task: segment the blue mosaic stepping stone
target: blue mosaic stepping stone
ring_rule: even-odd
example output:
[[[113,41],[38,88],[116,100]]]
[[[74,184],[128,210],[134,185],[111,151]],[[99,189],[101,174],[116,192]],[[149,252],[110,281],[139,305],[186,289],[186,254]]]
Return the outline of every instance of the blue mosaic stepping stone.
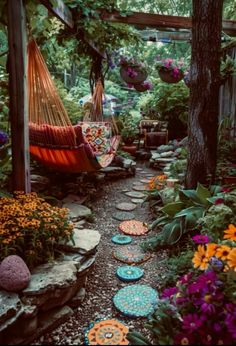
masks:
[[[119,279],[126,282],[135,281],[140,279],[143,275],[144,274],[144,270],[136,266],[122,266],[117,269],[116,273]]]
[[[112,242],[116,244],[123,245],[130,244],[132,242],[132,238],[130,236],[122,235],[119,234],[112,237]]]
[[[123,288],[118,291],[113,298],[114,305],[120,312],[127,316],[132,317],[145,317],[154,312],[155,305],[158,300],[158,293],[151,287],[147,285],[141,285],[135,284],[137,285],[130,285]]]

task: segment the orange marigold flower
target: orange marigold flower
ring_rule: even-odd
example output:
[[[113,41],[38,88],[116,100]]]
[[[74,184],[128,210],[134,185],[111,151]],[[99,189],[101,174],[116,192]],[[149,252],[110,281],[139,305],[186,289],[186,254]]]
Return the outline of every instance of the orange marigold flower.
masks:
[[[224,230],[225,236],[224,234],[224,239],[229,239],[233,241],[236,241],[236,226],[232,225],[234,224],[229,224],[228,229]]]
[[[217,248],[215,255],[217,257],[221,259],[221,260],[225,260],[227,259],[229,254],[231,250],[231,247],[225,245],[221,245],[221,246]]]
[[[194,264],[194,268],[198,268],[198,266],[200,270],[204,270],[207,269],[209,260],[208,256],[206,255],[206,251],[204,246],[200,245],[198,247],[198,252],[197,250],[194,254],[194,257],[192,259],[192,263]]]
[[[227,258],[227,263],[228,267],[233,269],[236,273],[236,248],[233,248],[230,252]]]

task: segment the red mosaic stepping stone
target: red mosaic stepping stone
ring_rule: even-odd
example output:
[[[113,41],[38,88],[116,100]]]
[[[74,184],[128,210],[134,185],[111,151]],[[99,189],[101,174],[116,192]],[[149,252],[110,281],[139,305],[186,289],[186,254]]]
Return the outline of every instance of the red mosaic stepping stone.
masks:
[[[143,222],[135,220],[130,220],[128,221],[124,221],[119,225],[119,229],[124,233],[130,235],[135,235],[137,236],[146,234],[148,231],[148,227]]]
[[[118,210],[127,211],[131,211],[135,209],[136,207],[137,206],[133,203],[122,202],[122,203],[117,204],[116,207]]]
[[[132,246],[122,246],[121,248],[117,249],[113,252],[113,257],[118,260],[125,263],[130,264],[138,264],[146,261],[150,259],[151,258],[151,254],[147,252],[145,252],[139,247],[141,246],[134,245]]]

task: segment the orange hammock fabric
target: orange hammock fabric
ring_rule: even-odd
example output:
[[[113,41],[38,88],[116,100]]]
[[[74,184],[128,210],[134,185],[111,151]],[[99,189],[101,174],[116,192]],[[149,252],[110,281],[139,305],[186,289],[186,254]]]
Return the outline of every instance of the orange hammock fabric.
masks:
[[[81,125],[72,125],[66,110],[59,96],[56,88],[42,56],[34,40],[28,43],[28,92],[29,124],[30,152],[32,157],[40,162],[57,170],[76,173],[81,172],[98,170],[109,165],[113,159],[119,144],[120,136],[115,136],[110,139],[110,149],[101,155],[95,155],[90,145],[83,135]],[[102,98],[103,88],[100,81],[96,86],[93,98],[94,103],[95,117],[102,109]]]

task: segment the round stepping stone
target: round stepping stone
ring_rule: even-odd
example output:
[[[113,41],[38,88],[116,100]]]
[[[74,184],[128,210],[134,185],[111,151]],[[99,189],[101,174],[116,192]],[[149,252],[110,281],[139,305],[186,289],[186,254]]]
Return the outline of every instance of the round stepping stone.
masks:
[[[88,345],[128,345],[129,341],[126,338],[127,333],[129,332],[129,328],[122,323],[117,320],[113,319],[107,320],[98,321],[90,324],[85,333],[85,344]]]
[[[143,276],[144,272],[144,270],[138,267],[134,266],[122,266],[117,269],[116,273],[119,279],[126,282],[134,281],[138,280]]]
[[[133,198],[143,198],[147,196],[141,192],[131,191],[126,193],[125,194],[125,195]]]
[[[116,205],[116,207],[118,210],[127,211],[131,211],[135,209],[136,207],[136,205],[132,203],[122,202],[124,203],[120,203]]]
[[[115,213],[111,216],[115,219],[119,221],[130,220],[135,218],[133,217],[135,217],[133,213],[129,212],[118,212],[116,213]]]
[[[117,309],[127,316],[132,317],[145,317],[152,313],[153,313],[155,305],[158,300],[158,293],[151,287],[147,285],[140,285],[136,284],[134,285],[130,285],[123,288],[118,291],[113,298],[113,302]]]
[[[128,246],[123,246],[122,248],[116,249],[113,253],[113,257],[122,262],[129,264],[138,264],[146,261],[150,259],[151,258],[151,254],[143,251],[139,246],[135,245],[133,245]]]
[[[148,231],[148,227],[143,222],[135,220],[130,220],[128,221],[124,221],[119,225],[119,229],[124,233],[129,235],[133,235],[137,236],[146,234]]]
[[[143,171],[142,168],[138,168],[140,167],[136,168],[137,171]]]
[[[143,183],[148,184],[150,180],[151,179],[148,179],[144,178],[146,179],[141,179],[140,182]]]
[[[132,189],[136,191],[146,191],[150,189],[146,186],[142,185],[133,185]]]
[[[130,236],[122,235],[119,234],[112,237],[112,242],[116,244],[123,245],[130,244],[132,242],[132,238]]]
[[[142,199],[132,199],[131,201],[136,204],[140,204],[144,202],[144,200]]]

